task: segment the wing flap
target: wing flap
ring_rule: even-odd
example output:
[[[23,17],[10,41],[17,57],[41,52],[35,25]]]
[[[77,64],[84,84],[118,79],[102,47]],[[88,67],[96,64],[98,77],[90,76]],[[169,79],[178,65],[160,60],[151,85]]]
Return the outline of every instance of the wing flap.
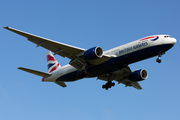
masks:
[[[57,48],[50,45],[49,46],[47,42],[41,42],[36,40],[30,39],[28,37],[28,40],[38,45],[37,46],[37,47],[40,46],[53,52],[56,54],[58,54],[63,57],[67,57],[71,59],[73,58],[73,55],[72,54],[68,54],[63,51],[63,49],[61,49],[61,50]]]
[[[132,82],[131,85],[135,88],[139,90],[142,89],[142,88],[138,82]]]
[[[52,75],[51,74],[39,71],[31,69],[20,67],[18,69],[22,70],[26,72],[27,72],[40,76],[44,77],[48,77]]]

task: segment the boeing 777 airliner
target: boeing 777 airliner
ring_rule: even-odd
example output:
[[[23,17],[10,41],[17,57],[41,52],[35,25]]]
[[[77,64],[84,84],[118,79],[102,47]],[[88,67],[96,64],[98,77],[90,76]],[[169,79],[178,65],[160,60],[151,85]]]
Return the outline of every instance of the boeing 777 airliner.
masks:
[[[6,29],[25,37],[30,41],[42,47],[48,49],[47,55],[48,73],[30,69],[21,67],[17,68],[19,69],[43,77],[41,81],[48,82],[54,82],[59,85],[63,87],[67,87],[65,82],[70,82],[82,79],[83,78],[87,78],[96,77],[101,80],[107,81],[108,82],[101,87],[107,90],[116,84],[112,81],[114,80],[118,82],[118,84],[121,83],[125,84],[125,86],[132,86],[137,89],[143,89],[138,82],[147,79],[148,75],[147,71],[144,69],[139,69],[132,72],[128,65],[151,57],[158,56],[156,60],[158,63],[162,63],[160,57],[167,51],[175,45],[176,39],[168,35],[155,35],[146,37],[126,44],[109,50],[103,52],[102,48],[98,46],[87,49],[80,48],[58,42],[41,37],[31,34],[9,27],[3,27]],[[53,55],[52,52],[61,56],[69,58],[70,60],[69,64],[61,67]]]

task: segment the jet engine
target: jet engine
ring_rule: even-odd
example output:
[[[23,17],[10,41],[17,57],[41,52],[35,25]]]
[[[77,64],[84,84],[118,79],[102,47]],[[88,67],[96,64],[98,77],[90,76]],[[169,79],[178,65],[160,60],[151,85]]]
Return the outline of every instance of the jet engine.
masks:
[[[134,82],[139,81],[141,81],[147,79],[148,75],[147,71],[144,69],[138,69],[140,70],[136,70],[131,73],[128,78],[130,78],[128,79]]]
[[[101,58],[103,54],[103,49],[100,47],[95,47],[91,48],[85,51],[83,55],[84,59],[89,60],[93,60],[99,58]]]

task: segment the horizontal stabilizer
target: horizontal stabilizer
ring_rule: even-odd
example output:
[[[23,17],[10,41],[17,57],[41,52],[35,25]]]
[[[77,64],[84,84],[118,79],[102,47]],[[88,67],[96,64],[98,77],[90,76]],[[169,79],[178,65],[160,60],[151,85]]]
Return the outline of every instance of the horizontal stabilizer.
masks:
[[[39,71],[26,68],[20,67],[18,69],[31,73],[36,75],[44,77],[48,77],[52,75],[51,74]]]
[[[63,82],[54,82],[57,84],[61,86],[62,87],[67,87],[67,85]]]

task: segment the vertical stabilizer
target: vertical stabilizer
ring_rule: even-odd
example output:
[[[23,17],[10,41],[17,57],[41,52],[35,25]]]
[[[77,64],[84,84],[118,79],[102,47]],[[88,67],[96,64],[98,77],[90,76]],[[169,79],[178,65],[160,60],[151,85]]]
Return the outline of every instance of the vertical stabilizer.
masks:
[[[56,59],[53,55],[51,51],[48,51],[47,54],[47,63],[48,69],[48,73],[52,73],[52,72],[57,70],[57,69],[61,67],[57,60]]]

